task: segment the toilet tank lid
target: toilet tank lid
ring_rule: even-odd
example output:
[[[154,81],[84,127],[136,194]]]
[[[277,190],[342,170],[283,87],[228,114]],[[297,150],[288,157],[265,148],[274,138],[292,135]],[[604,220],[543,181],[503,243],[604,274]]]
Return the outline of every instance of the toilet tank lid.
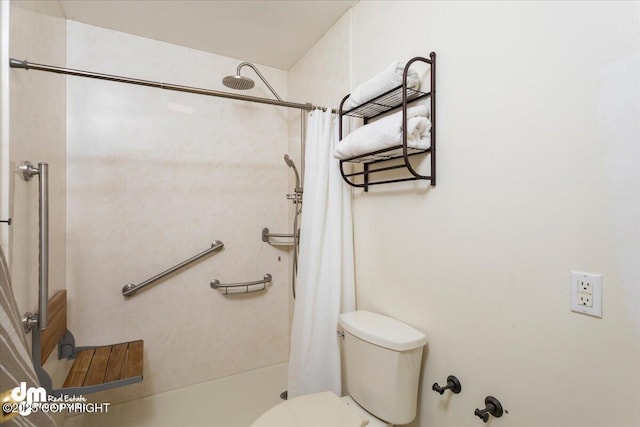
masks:
[[[378,314],[361,310],[345,313],[339,315],[339,323],[345,331],[363,340],[382,347],[397,351],[405,351],[424,346],[426,343],[426,336],[419,331],[408,325],[400,321]]]

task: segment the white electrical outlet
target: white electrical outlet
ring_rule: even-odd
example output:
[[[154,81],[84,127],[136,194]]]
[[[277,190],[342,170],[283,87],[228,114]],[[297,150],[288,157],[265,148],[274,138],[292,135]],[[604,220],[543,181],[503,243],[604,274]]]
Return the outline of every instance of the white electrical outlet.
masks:
[[[588,277],[576,278],[577,282],[578,302],[577,300],[579,306],[588,307],[593,307],[593,285]]]
[[[571,271],[571,284],[570,288],[571,302],[571,310],[580,313],[602,318],[602,275],[578,272]]]

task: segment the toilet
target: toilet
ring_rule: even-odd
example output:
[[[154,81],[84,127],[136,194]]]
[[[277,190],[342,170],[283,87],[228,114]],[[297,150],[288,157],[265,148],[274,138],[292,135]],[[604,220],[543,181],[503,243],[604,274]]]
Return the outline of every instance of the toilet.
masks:
[[[339,315],[339,323],[344,332],[343,352],[345,387],[350,395],[340,398],[330,391],[299,396],[275,406],[256,420],[250,427],[388,427],[410,423],[416,416],[418,388],[423,348],[426,343],[425,335],[413,328],[397,320],[371,312],[360,310]]]

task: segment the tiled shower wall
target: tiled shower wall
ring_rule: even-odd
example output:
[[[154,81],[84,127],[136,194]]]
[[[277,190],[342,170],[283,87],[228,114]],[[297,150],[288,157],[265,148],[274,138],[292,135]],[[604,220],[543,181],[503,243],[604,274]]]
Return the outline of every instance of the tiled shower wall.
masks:
[[[67,269],[71,327],[79,344],[102,344],[142,338],[145,342],[145,377],[143,383],[99,395],[95,398],[115,402],[160,392],[288,360],[288,253],[261,242],[261,229],[266,226],[275,231],[288,229],[286,200],[288,169],[281,158],[287,149],[287,111],[277,107],[72,77],[68,78],[68,210]],[[220,90],[222,76],[234,73],[238,60],[69,21],[67,67]],[[224,242],[225,248],[130,298],[123,298],[121,288],[128,283],[138,283],[208,248],[214,239]],[[226,298],[208,285],[215,277],[223,283],[260,280],[266,272],[273,275],[273,283],[267,292]],[[267,79],[285,99],[287,94],[287,72],[261,66]],[[258,87],[248,94],[267,97]]]
[[[53,295],[57,291],[66,287],[66,137],[65,133],[66,113],[66,79],[62,76],[34,71],[7,68],[2,71],[8,73],[9,97],[9,108],[1,113],[8,116],[8,141],[3,141],[3,154],[8,153],[8,165],[3,162],[2,185],[9,184],[8,199],[2,198],[3,211],[8,212],[13,221],[10,227],[3,224],[4,230],[9,232],[7,243],[3,248],[9,262],[13,291],[20,313],[38,311],[39,196],[38,176],[26,183],[15,170],[22,161],[28,160],[35,164],[45,162],[49,164],[49,293]],[[66,58],[66,21],[58,2],[13,1],[2,4],[3,12],[9,10],[9,57],[63,66]],[[66,374],[66,364],[51,356],[44,367],[55,382],[61,382]],[[64,419],[64,414],[53,414],[59,424]],[[31,344],[31,335],[27,335],[27,343]]]

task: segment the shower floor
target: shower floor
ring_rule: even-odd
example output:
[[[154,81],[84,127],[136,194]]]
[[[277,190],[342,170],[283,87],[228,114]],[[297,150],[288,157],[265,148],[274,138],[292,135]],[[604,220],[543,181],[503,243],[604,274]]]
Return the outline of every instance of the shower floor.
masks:
[[[88,414],[66,418],[64,427],[169,427],[179,426],[202,427],[248,427],[254,420],[268,409],[281,402],[279,395],[286,388],[288,363],[283,363],[213,380],[116,405],[109,407],[109,412],[102,414]]]

